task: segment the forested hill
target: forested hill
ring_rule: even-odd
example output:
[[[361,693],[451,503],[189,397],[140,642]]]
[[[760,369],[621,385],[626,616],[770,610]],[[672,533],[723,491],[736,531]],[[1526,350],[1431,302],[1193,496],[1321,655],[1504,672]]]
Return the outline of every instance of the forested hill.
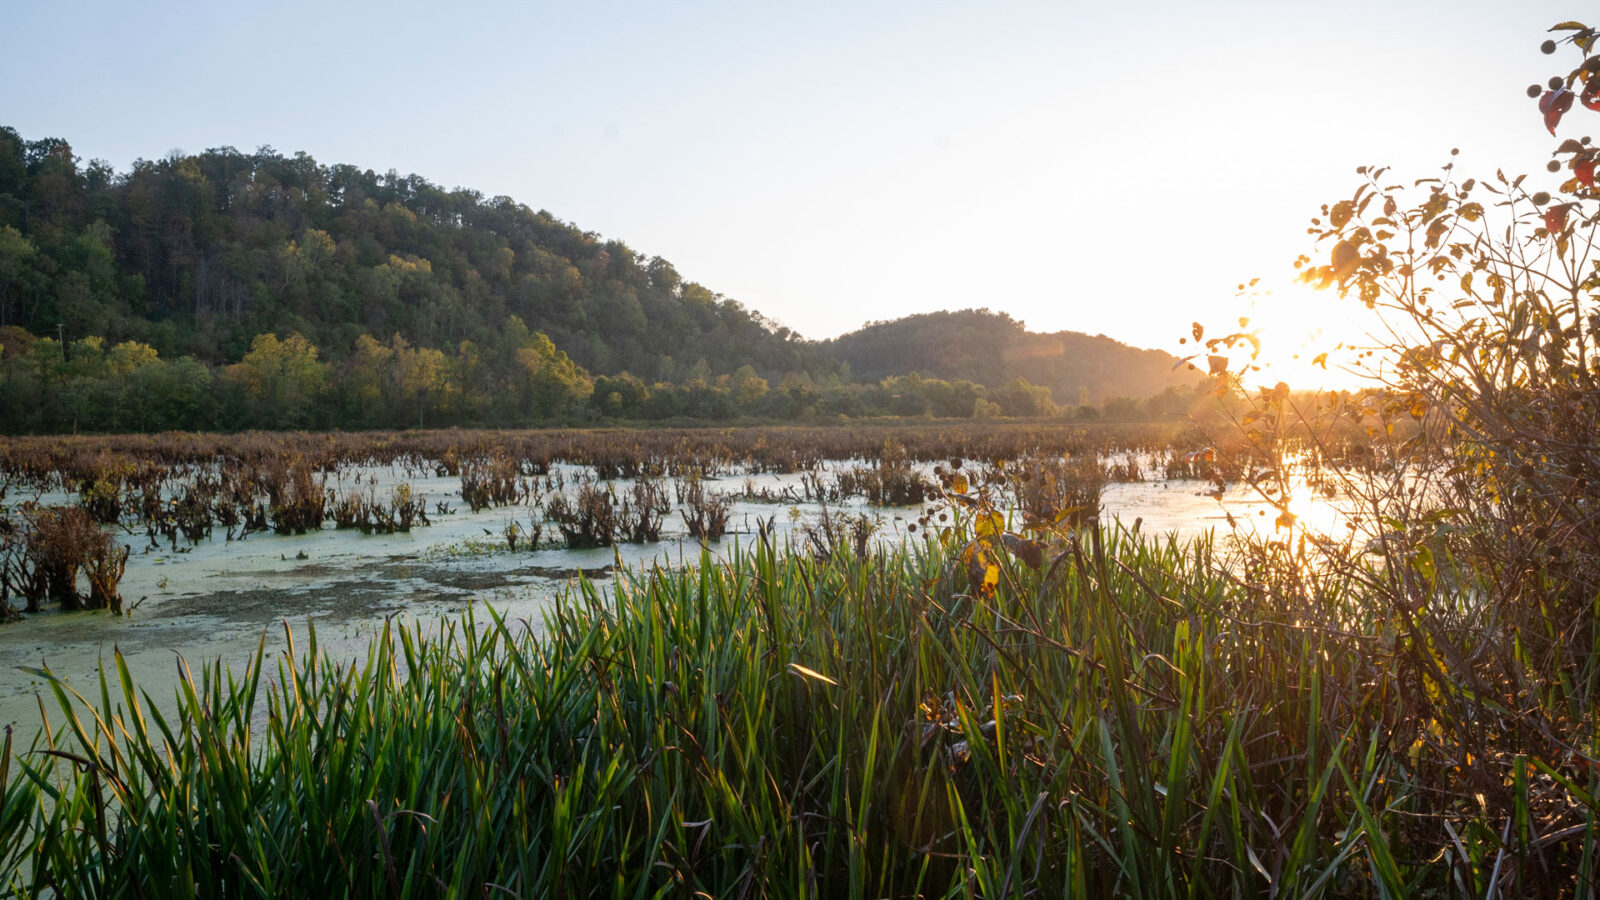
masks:
[[[135,162],[126,173],[79,159],[64,139],[31,139],[0,125],[0,431],[397,427],[403,425],[520,425],[583,420],[880,415],[1043,415],[1114,397],[1142,399],[1185,380],[1170,373],[1171,357],[1077,334],[1031,335],[1016,320],[985,312],[938,313],[872,326],[830,342],[811,342],[699,284],[684,280],[672,265],[507,198],[437,186],[416,175],[385,174],[263,148],[248,154],[228,147]]]
[[[463,340],[493,346],[513,314],[592,372],[630,371],[645,379],[679,381],[702,360],[715,372],[731,372],[744,365],[777,372],[815,367],[815,352],[794,335],[698,284],[685,282],[666,260],[648,257],[503,196],[488,198],[473,190],[446,190],[415,175],[379,174],[350,165],[325,166],[303,152],[288,157],[267,148],[248,154],[227,147],[137,163],[121,174],[96,161],[82,167],[67,142],[56,139],[26,141],[13,129],[0,127],[0,227],[9,228],[0,239],[0,326],[17,325],[37,335],[98,336],[147,342],[163,355],[188,354],[213,365],[237,361],[260,332],[301,333],[329,357],[344,357],[362,332],[386,341],[395,332],[417,345],[455,349]]]
[[[873,323],[822,345],[826,355],[849,364],[856,377],[879,378],[914,370],[943,379],[964,379],[996,389],[1017,378],[1051,389],[1055,402],[1063,404],[1096,403],[1112,397],[1146,398],[1172,387],[1192,387],[1196,375],[1181,366],[1174,370],[1175,357],[1161,351],[1134,348],[1102,335],[1092,336],[1075,332],[1034,333],[1006,314],[982,309],[917,314],[893,321]]]

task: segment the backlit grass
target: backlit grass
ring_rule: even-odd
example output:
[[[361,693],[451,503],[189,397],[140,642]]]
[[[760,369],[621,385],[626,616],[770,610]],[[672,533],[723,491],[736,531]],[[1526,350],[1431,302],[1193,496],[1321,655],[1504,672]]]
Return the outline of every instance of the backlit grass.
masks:
[[[1570,749],[1596,726],[1580,674],[1517,708],[1449,686],[1445,655],[1497,653],[1499,634],[1457,635],[1450,654],[1419,649],[1390,610],[1370,607],[1356,575],[1274,574],[1270,552],[1254,560],[1249,586],[1230,577],[1214,546],[1087,530],[1048,547],[1037,570],[991,545],[999,581],[961,549],[966,535],[823,559],[762,545],[692,569],[622,572],[612,586],[581,585],[537,626],[472,614],[436,633],[393,622],[361,661],[330,659],[312,643],[271,664],[260,654],[230,672],[214,664],[185,678],[175,702],[151,703],[117,659],[83,697],[52,676],[54,737],[3,755],[0,866],[16,896],[695,896],[1372,896],[1441,893],[1570,894],[1589,890],[1596,780]]]

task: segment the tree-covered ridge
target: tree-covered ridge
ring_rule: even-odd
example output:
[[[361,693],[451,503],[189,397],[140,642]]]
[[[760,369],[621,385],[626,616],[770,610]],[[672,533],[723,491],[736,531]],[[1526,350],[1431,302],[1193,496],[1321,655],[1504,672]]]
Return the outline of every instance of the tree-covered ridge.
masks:
[[[824,344],[824,353],[847,364],[858,377],[879,378],[915,370],[938,378],[968,380],[998,391],[1020,377],[1035,386],[1050,388],[1056,403],[1100,403],[1113,397],[1148,397],[1174,387],[1191,387],[1196,379],[1167,353],[1130,347],[1104,335],[1091,336],[1075,332],[1035,333],[1008,315],[983,309],[923,313],[892,321],[872,323]]]
[[[833,342],[813,343],[699,284],[684,281],[671,265],[506,198],[441,188],[422,178],[319,163],[307,155],[223,148],[138,162],[121,175],[99,160],[83,165],[63,139],[29,140],[0,126],[0,431],[37,431],[528,425],[601,419],[781,419],[875,415],[958,417],[1053,415],[1063,411],[1124,418],[1188,405],[1173,394],[1143,408],[1136,402],[1176,383],[1168,355],[1077,335],[1031,335],[1009,317],[981,312],[934,314],[871,327]]]
[[[795,335],[698,284],[687,282],[661,257],[644,258],[619,241],[605,239],[511,200],[464,189],[446,190],[416,175],[378,174],[349,165],[325,166],[303,152],[289,158],[266,147],[249,155],[228,147],[134,163],[123,175],[98,160],[81,167],[68,142],[57,139],[26,141],[13,129],[0,127],[0,323],[50,336],[62,325],[68,341],[90,335],[149,343],[164,356],[191,355],[213,366],[239,360],[259,333],[300,334],[337,359],[353,351],[359,334],[400,335],[413,344],[440,349],[493,342],[514,314],[594,372],[630,371],[650,380],[680,381],[702,359],[719,375],[749,364],[770,375],[798,369],[820,374],[816,354]]]

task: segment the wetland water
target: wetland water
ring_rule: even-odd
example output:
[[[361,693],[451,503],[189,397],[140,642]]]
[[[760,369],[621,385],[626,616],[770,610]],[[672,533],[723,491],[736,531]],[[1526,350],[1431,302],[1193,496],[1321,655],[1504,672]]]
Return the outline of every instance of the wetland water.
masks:
[[[661,542],[582,550],[508,548],[503,533],[509,521],[531,522],[528,506],[490,507],[474,513],[460,503],[461,480],[379,467],[351,470],[326,482],[334,490],[373,488],[381,498],[402,481],[426,502],[432,524],[405,533],[364,535],[354,529],[317,531],[290,536],[259,532],[230,542],[219,529],[210,540],[153,546],[143,533],[122,535],[132,552],[121,589],[129,615],[49,610],[0,627],[0,726],[15,725],[20,745],[26,745],[41,723],[37,694],[44,682],[22,668],[47,666],[86,696],[98,696],[97,667],[119,649],[141,687],[158,703],[171,696],[182,659],[195,669],[214,660],[240,664],[262,641],[270,654],[285,651],[290,631],[297,650],[304,648],[314,626],[319,648],[338,658],[359,658],[390,616],[427,625],[481,604],[537,630],[545,607],[583,571],[605,588],[610,585],[610,566],[692,565],[700,560],[700,542],[688,535],[677,505],[665,516]],[[1227,531],[1225,509],[1244,527],[1271,529],[1270,507],[1244,487],[1233,487],[1219,505],[1206,481],[1154,481],[1106,484],[1102,498],[1102,520],[1141,521],[1143,533],[1191,536],[1215,528]],[[759,520],[770,524],[778,542],[804,543],[805,528],[821,518],[821,506],[796,499],[752,500],[749,495],[802,497],[801,475],[731,475],[705,481],[710,491],[740,496],[733,504],[727,537],[706,544],[714,556],[755,542]],[[902,541],[921,507],[871,507],[857,496],[830,509],[875,517],[877,541]],[[1332,505],[1310,500],[1299,515],[1317,529],[1332,533],[1339,515]],[[553,526],[545,526],[545,542],[561,540]],[[440,501],[454,508],[448,515],[434,512]],[[46,495],[45,503],[71,501],[71,497]]]

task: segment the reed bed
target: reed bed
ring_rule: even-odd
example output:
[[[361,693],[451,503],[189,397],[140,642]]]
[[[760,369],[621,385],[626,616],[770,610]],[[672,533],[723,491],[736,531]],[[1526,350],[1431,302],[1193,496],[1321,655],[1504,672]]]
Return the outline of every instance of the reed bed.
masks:
[[[193,546],[219,533],[232,542],[256,533],[303,534],[330,526],[376,532],[402,531],[430,523],[423,500],[388,503],[336,485],[367,467],[387,466],[404,478],[458,476],[459,497],[472,511],[523,504],[537,511],[565,485],[560,464],[581,469],[585,481],[685,482],[730,473],[801,472],[804,488],[750,490],[745,499],[789,504],[812,500],[837,505],[857,495],[878,506],[909,506],[928,499],[936,488],[916,465],[956,455],[997,467],[1006,461],[1073,452],[1092,459],[1111,454],[1169,457],[1204,437],[1176,426],[1067,426],[1031,423],[984,426],[923,423],[832,427],[656,430],[441,431],[305,434],[67,436],[0,438],[0,500],[10,491],[67,491],[94,522],[109,529],[142,530],[153,547],[165,542],[176,552],[181,541]],[[575,547],[659,538],[662,497],[638,495],[622,498],[629,511],[614,539],[602,522],[591,529],[575,525],[574,518],[603,518],[583,496],[550,502],[553,523],[578,537]],[[688,525],[697,536],[717,536],[726,526],[714,505],[695,512]],[[822,464],[830,459],[842,463],[828,472]],[[25,531],[32,523],[20,519],[11,523]]]
[[[564,429],[505,431],[434,430],[401,432],[196,434],[0,437],[0,479],[82,492],[87,503],[107,517],[123,513],[118,494],[139,489],[181,467],[205,469],[229,460],[251,468],[276,468],[292,458],[326,474],[352,466],[391,465],[416,473],[469,474],[474,491],[484,491],[489,502],[513,502],[516,483],[524,475],[542,475],[560,461],[592,468],[600,479],[721,474],[738,468],[750,473],[811,471],[827,460],[880,461],[889,447],[895,457],[926,463],[954,456],[985,460],[1010,459],[1037,453],[1085,455],[1194,449],[1208,438],[1183,424],[1110,424],[1025,423],[922,423],[845,425],[826,427],[762,427],[629,430],[621,429]]]
[[[470,614],[433,632],[393,621],[361,661],[335,659],[310,646],[186,674],[173,703],[157,708],[114,658],[85,696],[48,671],[55,727],[30,748],[6,746],[0,757],[0,866],[12,896],[813,896],[844,897],[1577,895],[1592,892],[1599,779],[1580,754],[1597,727],[1583,670],[1512,702],[1455,687],[1454,669],[1492,657],[1505,684],[1529,680],[1537,662],[1498,657],[1505,634],[1451,629],[1472,617],[1448,606],[1436,610],[1440,647],[1411,640],[1417,633],[1362,587],[1379,573],[1286,565],[1293,548],[1261,544],[1250,559],[1225,561],[1210,543],[1152,539],[1120,528],[1014,535],[978,514],[901,547],[813,555],[760,542],[724,563],[621,573],[609,591],[582,582],[536,625]]]

